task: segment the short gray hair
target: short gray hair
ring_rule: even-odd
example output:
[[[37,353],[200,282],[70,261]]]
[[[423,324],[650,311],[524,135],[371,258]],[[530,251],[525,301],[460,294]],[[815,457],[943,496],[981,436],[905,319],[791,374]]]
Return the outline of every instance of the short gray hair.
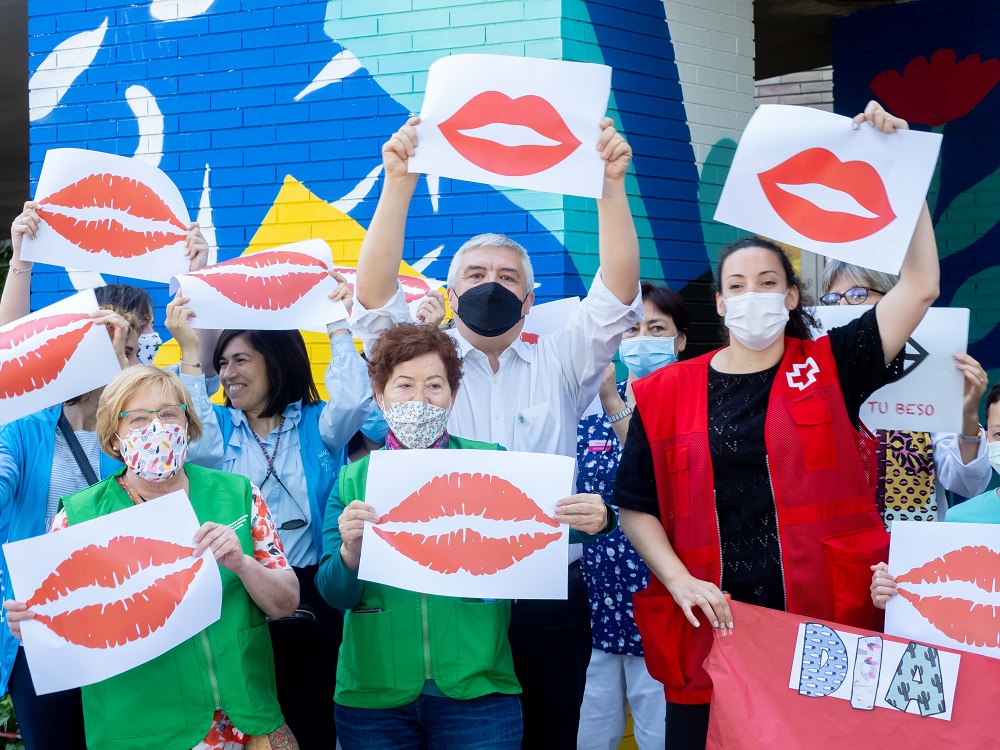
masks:
[[[826,265],[823,272],[822,285],[822,295],[828,294],[836,279],[843,276],[861,286],[865,286],[874,291],[884,294],[891,290],[899,280],[899,276],[869,269],[838,260],[833,260]]]
[[[447,277],[448,289],[454,288],[461,263],[462,257],[467,250],[482,247],[499,247],[512,249],[517,252],[521,260],[526,283],[526,292],[531,293],[534,289],[534,275],[531,260],[525,248],[520,244],[506,235],[495,233],[485,233],[473,237],[465,242],[459,249],[452,258]]]

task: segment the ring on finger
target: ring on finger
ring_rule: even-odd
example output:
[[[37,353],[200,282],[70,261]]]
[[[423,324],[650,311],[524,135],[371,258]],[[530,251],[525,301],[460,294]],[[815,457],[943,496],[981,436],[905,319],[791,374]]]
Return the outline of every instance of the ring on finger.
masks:
[[[708,599],[702,594],[700,594],[695,597],[695,601],[697,601],[699,599]]]

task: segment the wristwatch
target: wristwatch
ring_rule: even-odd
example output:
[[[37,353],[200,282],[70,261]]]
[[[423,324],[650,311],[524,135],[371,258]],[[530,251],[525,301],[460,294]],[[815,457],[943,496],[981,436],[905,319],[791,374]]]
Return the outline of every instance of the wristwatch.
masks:
[[[626,405],[625,409],[613,415],[610,415],[608,418],[609,423],[614,423],[623,419],[628,416],[632,414],[633,411],[631,407]]]
[[[982,435],[983,430],[981,426],[978,426],[976,435],[972,436],[965,435],[964,433],[959,433],[959,438],[962,442],[967,443],[979,443]]]

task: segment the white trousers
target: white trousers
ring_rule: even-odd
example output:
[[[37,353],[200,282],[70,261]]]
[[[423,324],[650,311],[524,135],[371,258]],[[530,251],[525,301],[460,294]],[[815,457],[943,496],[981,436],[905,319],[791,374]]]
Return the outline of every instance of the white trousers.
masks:
[[[636,742],[640,750],[663,750],[665,742],[665,712],[666,706],[663,685],[649,675],[643,657],[614,654],[595,649],[592,653],[581,712],[577,746],[578,750],[617,750],[624,734],[626,725],[626,706],[631,710]]]

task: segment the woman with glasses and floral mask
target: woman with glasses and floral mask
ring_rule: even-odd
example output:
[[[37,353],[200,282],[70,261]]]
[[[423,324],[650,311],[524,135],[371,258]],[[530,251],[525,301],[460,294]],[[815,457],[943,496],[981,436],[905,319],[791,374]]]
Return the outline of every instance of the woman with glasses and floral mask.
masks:
[[[305,343],[298,330],[193,330],[189,321],[194,314],[181,294],[167,307],[167,327],[181,348],[181,378],[191,391],[203,428],[202,438],[191,446],[190,461],[247,477],[260,488],[281,535],[288,560],[299,577],[301,600],[291,617],[270,621],[279,696],[283,713],[303,750],[326,748],[335,743],[336,731],[333,712],[336,658],[342,631],[342,616],[317,594],[314,580],[322,548],[322,530],[327,501],[345,458],[345,446],[375,410],[365,363],[356,350],[345,321],[328,326],[332,357],[324,379],[330,400],[320,400]],[[204,380],[206,372],[220,375],[226,406],[212,405]],[[351,291],[341,276],[333,297],[351,305]],[[199,362],[197,353],[214,341],[212,362]]]
[[[956,367],[964,377],[963,428],[961,433],[932,433],[897,430],[878,430],[878,482],[876,500],[888,530],[895,520],[944,520],[948,508],[947,490],[963,499],[979,495],[987,489],[991,476],[986,435],[978,420],[978,406],[988,384],[988,376],[978,362],[968,354],[954,355]],[[838,261],[831,261],[824,269],[820,302],[824,305],[876,305],[897,283],[900,277]]]
[[[123,371],[106,386],[97,411],[97,427],[102,451],[126,464],[109,478],[63,499],[63,508],[52,521],[53,532],[182,490],[188,496],[201,525],[193,540],[195,556],[210,549],[219,564],[223,588],[222,617],[208,628],[155,659],[109,679],[82,688],[87,747],[105,750],[145,750],[152,747],[224,750],[235,746],[296,747],[276,701],[269,635],[264,616],[281,617],[293,611],[298,600],[298,582],[289,568],[265,502],[257,489],[247,478],[186,463],[189,441],[197,441],[202,428],[187,391],[176,375],[153,367],[139,366]],[[20,638],[20,623],[35,616],[21,601],[5,601],[4,606],[13,636]],[[59,723],[63,717],[51,714],[49,721]],[[249,518],[251,523],[239,525],[240,518]]]
[[[345,466],[329,499],[324,530],[324,552],[316,584],[330,605],[346,610],[344,639],[337,665],[336,712],[339,739],[344,750],[418,750],[422,748],[462,748],[466,750],[520,750],[522,737],[521,688],[514,673],[508,634],[511,603],[507,600],[479,600],[422,594],[358,579],[364,524],[379,520],[366,498],[369,457]],[[367,366],[375,394],[389,427],[384,450],[430,449],[503,450],[498,444],[468,440],[448,433],[446,426],[457,396],[463,365],[456,342],[435,326],[401,323],[382,332],[372,347]],[[570,526],[570,542],[581,542],[602,531],[613,513],[604,503],[597,508],[575,502],[577,496],[557,502],[555,519]]]
[[[734,600],[848,624],[867,622],[878,616],[863,588],[888,539],[876,508],[866,457],[873,441],[861,433],[857,415],[863,399],[901,373],[904,344],[938,294],[939,267],[932,223],[925,205],[917,224],[897,284],[869,314],[814,341],[801,286],[787,255],[775,244],[752,236],[723,250],[716,274],[716,304],[730,335],[728,347],[666,367],[633,384],[636,402],[614,490],[623,530],[654,574],[649,587],[632,599],[649,671],[666,685],[669,748],[705,748],[712,684],[702,665],[712,645],[712,631],[722,637],[736,626],[726,593]],[[908,126],[872,101],[854,124],[891,133]]]

